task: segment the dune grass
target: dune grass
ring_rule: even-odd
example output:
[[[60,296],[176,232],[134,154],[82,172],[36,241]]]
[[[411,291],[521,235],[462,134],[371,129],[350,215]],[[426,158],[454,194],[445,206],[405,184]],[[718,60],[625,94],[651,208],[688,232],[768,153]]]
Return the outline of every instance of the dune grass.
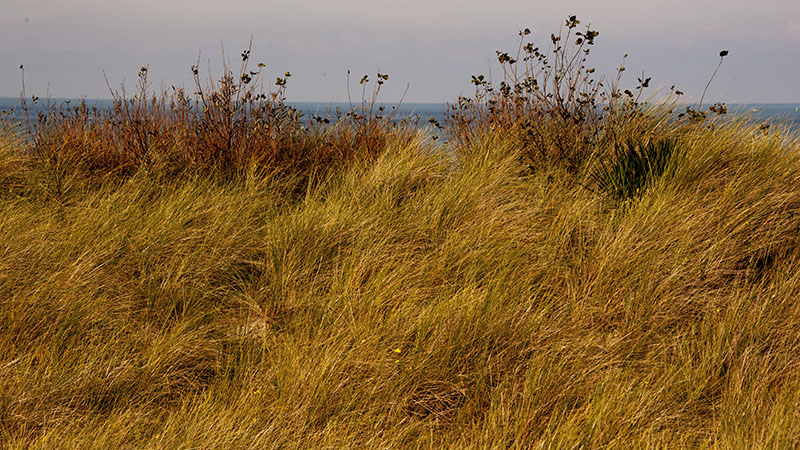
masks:
[[[475,100],[460,99],[443,128],[448,142],[440,146],[423,130],[382,118],[363,102],[340,122],[306,128],[282,102],[282,91],[253,100],[245,65],[240,75],[228,74],[193,105],[180,94],[151,99],[145,88],[104,115],[84,108],[48,114],[28,140],[0,130],[0,443],[8,449],[371,448],[793,448],[800,445],[800,138],[785,130],[764,130],[734,118],[675,119],[668,106],[650,107],[610,91],[604,114],[591,115],[584,96],[551,101],[524,85],[530,78],[508,71],[509,89],[491,90],[477,77]],[[563,67],[591,97],[597,94],[582,65]],[[579,23],[571,16],[566,33]]]
[[[800,443],[800,370],[800,259],[797,242],[800,220],[800,164],[795,137],[767,135],[735,121],[710,130],[699,125],[680,133],[686,151],[678,167],[664,174],[636,198],[621,204],[585,188],[579,176],[557,165],[530,174],[524,170],[518,146],[501,134],[488,136],[465,157],[431,148],[422,137],[385,146],[377,158],[352,163],[308,184],[300,194],[276,173],[253,172],[222,180],[207,176],[181,177],[166,181],[139,176],[120,183],[90,183],[54,199],[36,166],[17,156],[20,145],[4,136],[0,238],[1,342],[0,438],[7,448],[58,448],[555,447],[792,447]]]

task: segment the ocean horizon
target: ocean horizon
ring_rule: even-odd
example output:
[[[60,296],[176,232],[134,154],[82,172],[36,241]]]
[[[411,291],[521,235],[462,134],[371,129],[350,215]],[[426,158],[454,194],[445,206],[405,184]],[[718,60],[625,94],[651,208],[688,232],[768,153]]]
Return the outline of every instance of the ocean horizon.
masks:
[[[793,127],[800,128],[800,103],[727,103],[728,115],[745,114],[751,114],[755,121],[773,124],[781,123]],[[442,123],[448,103],[444,102],[406,102],[402,103],[390,102],[378,102],[375,107],[384,106],[384,114],[391,115],[399,119],[417,116],[422,124],[432,118]],[[343,113],[350,109],[351,104],[347,102],[290,102],[285,103],[298,110],[304,117],[335,115],[338,108]],[[113,99],[69,98],[54,98],[49,100],[49,105],[64,108],[71,108],[85,101],[90,108],[95,107],[101,110],[109,108],[112,104]],[[25,117],[19,97],[0,97],[0,117],[16,121],[23,121]],[[34,118],[38,113],[47,110],[47,101],[40,100],[36,102],[26,99],[26,104],[30,115]],[[697,103],[685,103],[676,105],[676,114],[686,107],[695,107]],[[705,103],[707,108],[712,103]],[[359,105],[355,101],[352,105]]]

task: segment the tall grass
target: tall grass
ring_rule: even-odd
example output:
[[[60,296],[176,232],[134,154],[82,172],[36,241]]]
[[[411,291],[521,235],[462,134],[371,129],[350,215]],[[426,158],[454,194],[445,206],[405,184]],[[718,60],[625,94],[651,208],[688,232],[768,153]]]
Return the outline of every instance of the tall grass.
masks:
[[[619,121],[577,165],[550,153],[530,170],[532,147],[520,146],[520,136],[501,127],[470,130],[469,142],[453,139],[444,147],[433,147],[425,134],[368,116],[326,127],[303,127],[275,96],[260,99],[275,107],[208,117],[235,107],[224,101],[187,109],[171,102],[177,98],[136,96],[107,115],[92,116],[87,109],[48,116],[31,144],[3,132],[0,139],[0,437],[4,448],[469,448],[558,448],[645,447],[780,448],[800,446],[799,400],[800,246],[800,139],[794,135],[759,130],[740,121],[688,122],[664,120],[666,111],[643,108]],[[615,141],[630,138],[656,143],[677,138],[682,156],[657,176],[650,170],[635,202],[609,202],[602,190],[585,188],[592,173],[613,162]],[[288,114],[270,135],[259,120],[281,111]]]

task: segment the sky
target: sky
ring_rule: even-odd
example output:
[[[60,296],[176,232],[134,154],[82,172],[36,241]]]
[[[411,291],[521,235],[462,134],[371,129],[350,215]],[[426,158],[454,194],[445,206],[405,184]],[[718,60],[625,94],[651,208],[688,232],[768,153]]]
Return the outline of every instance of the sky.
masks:
[[[59,98],[109,98],[113,90],[134,90],[138,69],[147,65],[150,83],[155,90],[176,86],[193,87],[190,67],[199,62],[201,75],[219,77],[224,56],[238,70],[239,56],[252,37],[251,62],[267,64],[261,76],[268,89],[277,75],[291,71],[286,93],[289,101],[348,101],[347,70],[352,71],[350,94],[356,100],[362,95],[357,82],[364,74],[390,74],[379,99],[388,102],[399,101],[406,91],[404,102],[446,102],[474,92],[469,82],[471,74],[499,74],[494,50],[517,50],[519,29],[531,28],[534,43],[544,48],[570,14],[599,32],[589,62],[600,73],[611,75],[627,53],[623,85],[632,87],[642,72],[652,79],[651,85],[664,91],[673,85],[687,94],[687,99],[698,99],[718,62],[721,49],[729,51],[704,100],[734,103],[800,103],[800,4],[797,0],[580,0],[576,1],[468,0],[225,0],[0,0],[0,96],[15,97],[21,93],[23,64],[26,94]]]

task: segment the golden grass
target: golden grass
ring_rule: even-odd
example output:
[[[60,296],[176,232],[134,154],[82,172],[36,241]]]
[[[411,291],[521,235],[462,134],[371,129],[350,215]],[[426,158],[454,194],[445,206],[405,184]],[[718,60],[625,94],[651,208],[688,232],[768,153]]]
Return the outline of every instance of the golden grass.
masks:
[[[0,437],[6,448],[560,448],[790,448],[800,445],[800,246],[800,141],[788,134],[764,134],[741,122],[657,130],[680,138],[687,152],[677,169],[654,182],[638,199],[618,205],[582,187],[582,176],[555,164],[527,171],[517,140],[503,133],[489,133],[467,153],[430,148],[423,137],[387,139],[373,154],[301,180],[275,170],[243,170],[224,178],[200,174],[164,178],[141,169],[120,180],[98,181],[75,165],[63,170],[20,153],[23,144],[4,134],[0,142]],[[54,189],[55,173],[69,189]]]

